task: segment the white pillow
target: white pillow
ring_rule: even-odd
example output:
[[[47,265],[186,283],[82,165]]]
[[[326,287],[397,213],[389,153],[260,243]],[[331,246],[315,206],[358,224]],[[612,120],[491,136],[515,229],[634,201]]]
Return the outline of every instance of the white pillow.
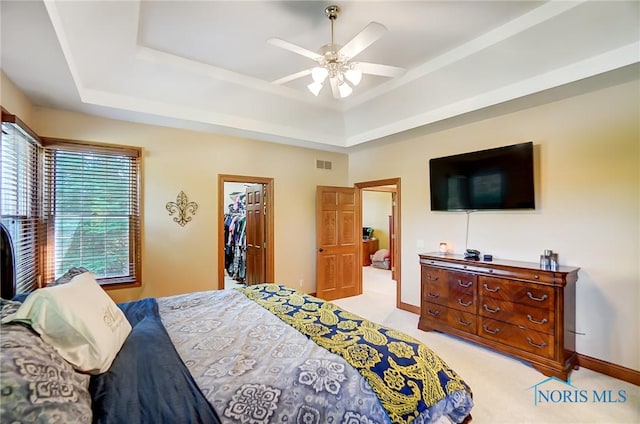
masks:
[[[69,283],[37,290],[28,296],[16,313],[3,319],[2,322],[21,321],[29,324],[35,331],[39,333],[44,341],[54,347],[75,369],[93,374],[97,374],[107,371],[131,330],[131,326],[122,312],[95,280],[91,273],[87,272],[74,277]]]

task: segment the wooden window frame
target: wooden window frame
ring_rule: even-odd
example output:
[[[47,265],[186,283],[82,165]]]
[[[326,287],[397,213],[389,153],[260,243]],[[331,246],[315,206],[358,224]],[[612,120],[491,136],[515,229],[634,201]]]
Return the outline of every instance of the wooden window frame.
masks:
[[[22,147],[14,146],[8,150],[15,152],[14,161],[6,157],[2,158],[2,166],[15,167],[16,171],[14,175],[7,171],[10,182],[0,181],[0,193],[5,201],[16,202],[11,207],[4,204],[0,212],[0,219],[9,231],[13,244],[15,260],[15,291],[19,293],[33,291],[41,286],[44,266],[43,246],[46,244],[45,229],[43,225],[42,194],[43,189],[42,176],[43,148],[39,137],[14,115],[1,108],[2,123],[12,126],[12,131],[18,131],[28,145]],[[23,153],[27,152],[30,158],[25,161],[24,156],[20,157],[19,151]],[[6,188],[10,192],[15,190],[15,195],[3,193]],[[27,169],[27,173],[20,173],[17,169]],[[2,138],[13,134],[3,132]],[[3,168],[1,179],[6,175]]]
[[[53,207],[55,182],[54,178],[55,172],[50,168],[56,151],[119,156],[125,156],[131,159],[133,168],[132,174],[131,189],[132,212],[130,216],[129,253],[129,274],[121,277],[95,277],[99,284],[106,289],[115,289],[135,287],[141,286],[142,277],[141,273],[142,229],[141,167],[142,148],[128,146],[43,137],[42,144],[45,149],[45,173],[44,177],[45,195],[45,224],[47,228],[48,242],[46,248],[45,282],[52,281],[55,277],[55,224]]]

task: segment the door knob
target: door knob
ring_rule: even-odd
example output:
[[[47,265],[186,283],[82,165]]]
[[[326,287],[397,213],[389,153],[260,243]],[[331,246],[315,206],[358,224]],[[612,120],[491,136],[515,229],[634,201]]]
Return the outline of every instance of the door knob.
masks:
[[[323,252],[325,250],[323,248],[319,248],[318,250],[319,252]]]

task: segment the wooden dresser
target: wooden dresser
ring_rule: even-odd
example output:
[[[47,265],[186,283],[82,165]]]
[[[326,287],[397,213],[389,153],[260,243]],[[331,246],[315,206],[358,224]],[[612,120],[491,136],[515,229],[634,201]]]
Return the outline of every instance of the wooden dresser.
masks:
[[[465,260],[462,255],[431,253],[419,255],[421,268],[421,311],[418,327],[423,330],[436,330],[464,338],[526,361],[545,375],[558,377],[565,380],[576,365],[575,340],[575,285],[579,268],[560,266],[557,271],[543,270],[535,263],[498,260],[490,261]]]
[[[373,238],[371,239],[362,239],[362,266],[370,266],[372,262],[370,256],[377,252],[379,244],[378,239]]]

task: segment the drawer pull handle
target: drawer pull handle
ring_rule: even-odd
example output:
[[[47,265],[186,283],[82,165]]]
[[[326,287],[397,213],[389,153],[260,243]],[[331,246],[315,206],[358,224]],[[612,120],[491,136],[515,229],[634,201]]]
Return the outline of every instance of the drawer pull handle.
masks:
[[[549,321],[545,318],[544,318],[540,321],[534,320],[530,314],[528,314],[527,317],[529,321],[535,324],[537,324],[541,325],[546,323]]]
[[[428,313],[433,316],[435,317],[439,316],[440,312],[439,310],[434,311],[430,309],[428,309]]]
[[[527,340],[530,345],[537,348],[543,348],[547,346],[547,343],[545,342],[540,343],[542,344],[537,344],[533,342],[532,342],[531,338],[527,337]]]
[[[427,279],[431,281],[437,281],[439,278],[439,276],[437,276],[433,277],[431,274],[427,274]]]
[[[483,326],[484,331],[491,334],[496,334],[500,332],[500,328],[496,328],[495,330],[490,330],[487,326],[485,323]]]
[[[498,307],[495,309],[491,309],[491,308],[486,305],[488,304],[483,304],[484,309],[488,312],[492,313],[496,313],[500,311],[501,310],[500,307]]]
[[[459,316],[457,319],[458,323],[462,325],[467,326],[471,325],[473,323],[470,321],[463,321]]]
[[[467,307],[470,306],[473,302],[473,300],[469,300],[468,302],[463,302],[461,298],[457,298],[458,302],[461,306]]]
[[[539,275],[534,275],[534,279],[536,279],[536,280],[540,278]]]
[[[547,299],[549,297],[545,294],[539,298],[534,296],[531,292],[527,291],[527,296],[532,300],[541,302]]]
[[[465,283],[461,280],[459,278],[458,283],[458,285],[462,287],[466,288],[470,287],[473,283],[472,281],[467,281],[469,282]]]
[[[428,297],[437,298],[439,298],[439,293],[437,293],[427,292]]]
[[[486,290],[493,293],[498,292],[500,290],[500,286],[498,286],[495,288],[491,288],[485,283],[484,282],[483,286],[485,289]]]

